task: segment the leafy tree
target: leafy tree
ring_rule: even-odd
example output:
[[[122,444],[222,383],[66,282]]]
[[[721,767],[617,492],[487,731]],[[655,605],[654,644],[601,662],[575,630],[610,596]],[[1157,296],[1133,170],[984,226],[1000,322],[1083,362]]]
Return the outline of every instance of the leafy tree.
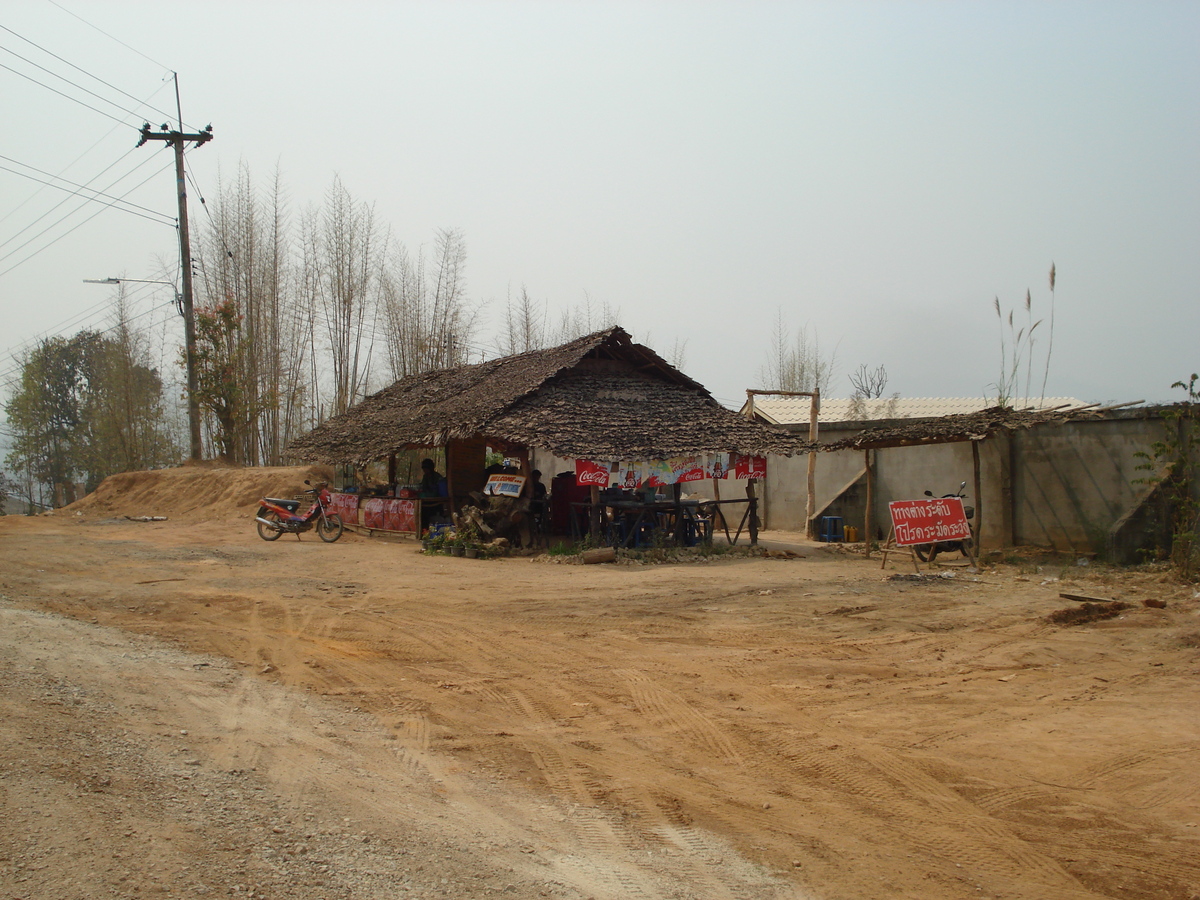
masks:
[[[248,351],[242,331],[243,318],[232,299],[215,306],[195,309],[196,340],[195,353],[198,401],[201,407],[213,415],[216,424],[214,438],[220,456],[228,462],[236,464],[241,462],[239,434],[254,411],[243,374],[244,358]]]
[[[0,471],[0,515],[6,514],[5,504],[8,498],[18,490],[19,486],[14,482],[9,479],[6,473]]]
[[[5,410],[15,435],[13,447],[6,460],[11,467],[29,471],[36,481],[49,486],[57,506],[74,501],[74,477],[81,466],[81,455],[77,441],[87,380],[87,357],[98,336],[91,332],[83,332],[70,339],[58,337],[43,340],[21,360],[20,374]]]
[[[1164,413],[1165,432],[1163,438],[1153,443],[1149,451],[1140,451],[1135,455],[1143,461],[1136,468],[1151,473],[1136,482],[1160,486],[1170,511],[1172,540],[1170,560],[1180,579],[1190,580],[1196,575],[1200,533],[1200,404],[1199,375],[1193,373],[1187,382],[1177,381],[1171,386],[1186,391],[1186,399],[1167,408]]]
[[[118,328],[116,339],[86,330],[70,338],[56,337],[42,341],[23,360],[5,412],[16,437],[6,462],[15,470],[26,472],[33,481],[48,486],[57,506],[75,501],[75,483],[83,481],[89,491],[110,474],[161,464],[174,459],[174,446],[161,414],[162,384],[156,372],[138,359],[131,332]]]

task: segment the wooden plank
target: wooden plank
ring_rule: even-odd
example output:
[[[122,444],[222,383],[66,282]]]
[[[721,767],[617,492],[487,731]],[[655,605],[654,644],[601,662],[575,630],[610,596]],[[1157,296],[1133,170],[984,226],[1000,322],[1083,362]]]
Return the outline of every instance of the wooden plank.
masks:
[[[1094,596],[1062,592],[1059,595],[1060,598],[1081,602],[1107,603],[1114,602],[1112,598]]]

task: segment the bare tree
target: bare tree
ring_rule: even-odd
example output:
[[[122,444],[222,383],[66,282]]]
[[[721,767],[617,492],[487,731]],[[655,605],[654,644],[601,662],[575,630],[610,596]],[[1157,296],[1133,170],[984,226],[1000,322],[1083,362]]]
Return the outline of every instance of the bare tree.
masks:
[[[199,304],[210,309],[231,301],[241,318],[245,352],[240,357],[238,378],[246,401],[241,407],[245,419],[235,424],[239,458],[251,463],[279,464],[284,448],[304,423],[300,415],[306,390],[305,365],[308,344],[302,339],[312,314],[302,312],[304,298],[293,295],[294,264],[286,202],[278,169],[266,194],[258,190],[247,166],[242,164],[233,183],[220,182],[210,221],[198,228]]]
[[[503,356],[511,355],[548,347],[547,307],[544,303],[539,304],[530,297],[527,288],[523,285],[518,298],[514,301],[510,291],[506,304],[505,327],[498,340],[498,348]]]
[[[308,217],[304,225],[304,282],[326,339],[332,380],[332,391],[328,411],[332,416],[344,412],[363,394],[369,374],[380,283],[380,256],[387,239],[381,237],[372,205],[357,202],[336,177],[325,197],[325,204],[319,214]]]
[[[882,364],[873,370],[869,370],[866,364],[861,364],[859,368],[849,377],[855,396],[865,399],[875,399],[882,396],[888,381],[888,376],[885,368]]]
[[[827,393],[836,363],[836,351],[826,356],[822,352],[818,336],[814,333],[810,336],[807,326],[801,326],[793,335],[789,334],[780,311],[772,331],[771,345],[765,364],[760,370],[759,379],[767,388],[782,391],[807,391],[818,390],[823,394]]]
[[[443,229],[436,233],[431,264],[427,264],[423,249],[414,260],[403,245],[397,246],[381,279],[382,306],[386,325],[385,342],[392,378],[398,379],[429,370],[456,366],[467,362],[476,327],[478,310],[467,303],[465,283],[466,246],[461,230]]]

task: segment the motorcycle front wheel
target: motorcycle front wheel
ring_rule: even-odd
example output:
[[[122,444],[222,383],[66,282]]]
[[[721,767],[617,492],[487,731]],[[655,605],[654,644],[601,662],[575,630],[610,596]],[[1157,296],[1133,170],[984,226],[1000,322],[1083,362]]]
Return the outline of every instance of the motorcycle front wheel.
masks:
[[[316,524],[316,529],[319,537],[324,541],[329,543],[336,542],[342,535],[344,528],[343,523],[339,515],[335,514],[326,514],[323,518],[319,518]]]
[[[920,561],[929,562],[934,560],[937,555],[939,548],[937,544],[920,544],[913,547]]]
[[[259,536],[265,541],[273,541],[278,539],[282,535],[282,531],[272,527],[260,521],[256,523]],[[273,512],[260,509],[258,518],[266,519],[272,522],[278,522],[279,518],[277,514]]]

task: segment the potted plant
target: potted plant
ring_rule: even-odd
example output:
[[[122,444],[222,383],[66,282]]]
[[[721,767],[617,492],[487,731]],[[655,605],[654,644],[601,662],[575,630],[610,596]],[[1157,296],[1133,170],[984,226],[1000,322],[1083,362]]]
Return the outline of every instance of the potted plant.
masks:
[[[457,532],[463,551],[462,555],[468,558],[477,558],[479,550],[479,543],[480,535],[475,522],[468,520],[464,522],[461,522]]]

